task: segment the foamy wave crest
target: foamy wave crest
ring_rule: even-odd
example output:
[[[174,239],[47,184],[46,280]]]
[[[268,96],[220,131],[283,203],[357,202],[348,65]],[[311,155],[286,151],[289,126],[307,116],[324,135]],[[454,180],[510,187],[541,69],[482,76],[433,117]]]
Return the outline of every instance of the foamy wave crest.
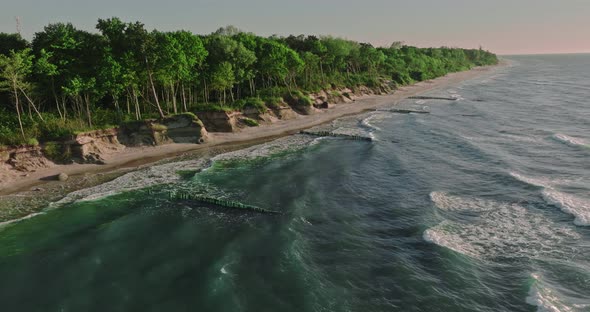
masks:
[[[590,143],[589,143],[583,139],[569,136],[564,134],[559,134],[559,133],[552,136],[556,140],[571,146],[578,147],[583,147],[590,148]]]
[[[590,200],[586,199],[579,198],[573,195],[561,192],[554,189],[548,188],[543,191],[543,196],[545,200],[549,203],[554,205],[560,208],[564,212],[572,215],[575,217],[574,224],[581,226],[590,226]]]
[[[536,178],[528,177],[518,173],[514,172],[510,172],[509,174],[514,178],[520,181],[534,186],[543,187],[551,187],[552,183],[551,180],[544,178]]]
[[[179,170],[200,170],[208,166],[209,162],[204,159],[198,159],[196,160],[182,161],[153,166],[128,173],[121,176],[111,181],[92,187],[72,192],[62,199],[52,204],[59,205],[80,201],[91,201],[121,193],[122,192],[144,188],[156,185],[172,183],[180,180],[178,173]]]
[[[500,137],[513,141],[523,142],[532,143],[538,143],[542,141],[542,139],[534,137],[521,135],[509,134],[504,133],[500,134]]]
[[[575,217],[574,224],[580,226],[590,226],[590,200],[582,198],[557,190],[555,186],[562,184],[573,185],[577,183],[571,180],[559,179],[534,178],[521,175],[517,173],[511,172],[510,175],[515,178],[525,183],[543,188],[542,195],[545,201],[550,204],[559,207],[564,212],[572,215]]]
[[[39,212],[35,213],[32,213],[26,216],[20,218],[2,222],[0,222],[0,229],[4,227],[5,226],[23,221],[34,217],[40,215],[44,214],[44,212]]]
[[[252,159],[262,157],[268,157],[281,152],[298,150],[316,144],[320,138],[303,135],[293,135],[282,138],[266,143],[249,147],[244,149],[239,150],[218,155],[212,158],[212,161],[220,161],[235,160]]]
[[[565,296],[545,282],[540,273],[533,273],[531,276],[533,283],[529,292],[529,296],[525,299],[527,303],[538,308],[536,312],[568,312],[589,311],[586,309],[590,308],[590,304],[569,304],[564,302]]]
[[[250,147],[245,149],[218,155],[209,160],[205,158],[170,163],[152,166],[125,174],[111,181],[92,187],[76,191],[69,194],[64,198],[52,204],[57,206],[78,201],[91,201],[118,194],[122,192],[146,188],[151,186],[174,183],[180,181],[181,177],[177,172],[182,170],[189,171],[197,171],[205,169],[214,161],[239,159],[239,160],[270,156],[277,153],[288,150],[293,150],[311,145],[317,142],[317,138],[300,135],[293,135],[270,142]]]
[[[425,231],[422,237],[427,241],[473,258],[484,260],[491,260],[497,258],[519,258],[523,257],[532,259],[552,257],[563,259],[576,253],[576,249],[565,243],[580,239],[580,235],[570,228],[554,223],[539,213],[530,211],[524,207],[514,204],[508,204],[490,201],[484,201],[487,205],[492,204],[491,210],[482,212],[478,222],[470,223],[463,223],[451,221],[444,221],[438,225]],[[461,199],[461,202],[472,202],[472,199]]]
[[[478,198],[474,198],[454,196],[448,194],[443,192],[433,192],[429,194],[432,201],[436,206],[438,208],[442,210],[454,212],[481,212],[488,211],[493,209],[497,209],[498,203],[491,201]]]
[[[372,121],[377,120],[382,120],[384,116],[384,114],[374,113],[361,120],[360,123],[361,126],[367,128],[371,130],[381,130],[380,128],[371,123]]]

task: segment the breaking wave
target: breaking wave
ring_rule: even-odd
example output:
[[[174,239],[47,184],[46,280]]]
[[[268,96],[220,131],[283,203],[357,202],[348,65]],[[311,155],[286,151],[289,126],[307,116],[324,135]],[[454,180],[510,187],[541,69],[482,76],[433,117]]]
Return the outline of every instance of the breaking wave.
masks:
[[[552,287],[545,281],[540,273],[531,273],[532,284],[529,292],[529,296],[525,299],[527,303],[538,308],[536,312],[568,312],[589,311],[586,309],[590,308],[590,304],[572,304],[564,302],[565,296],[556,289]]]
[[[571,185],[575,182],[569,180],[561,179],[534,178],[521,175],[517,173],[511,172],[510,175],[518,180],[534,186],[543,187],[542,195],[545,201],[549,204],[554,205],[561,209],[563,212],[575,216],[574,224],[580,226],[590,226],[590,200],[566,193],[557,189],[557,185]]]
[[[549,203],[554,205],[560,208],[564,212],[572,215],[575,217],[574,224],[581,226],[590,226],[590,200],[577,197],[573,195],[561,192],[551,188],[546,188],[548,189],[543,190],[543,196],[545,200]]]
[[[554,223],[542,214],[516,204],[511,204],[475,198],[469,198],[454,196],[441,196],[442,193],[434,193],[433,200],[439,209],[455,211],[465,211],[471,208],[475,211],[481,212],[480,218],[473,222],[458,222],[447,220],[425,231],[422,237],[427,241],[473,258],[484,260],[492,260],[498,258],[527,258],[531,259],[552,257],[562,259],[575,254],[576,249],[565,243],[581,238],[573,229]]]
[[[125,174],[111,181],[92,187],[76,191],[69,194],[67,196],[56,202],[52,205],[61,205],[79,201],[90,201],[99,199],[121,193],[127,191],[135,190],[157,185],[172,183],[181,180],[178,170],[200,170],[207,167],[209,163],[206,159],[198,159],[194,160],[176,162],[160,165],[152,166]]]
[[[583,147],[590,148],[590,143],[586,142],[584,139],[573,137],[563,134],[558,133],[552,136],[552,138],[556,140],[571,146],[576,147]]]
[[[443,192],[431,192],[430,197],[431,201],[435,204],[437,208],[443,210],[453,212],[482,212],[491,210],[495,208],[498,203],[491,201],[477,198],[473,198],[454,196],[448,194]]]
[[[183,178],[177,173],[180,171],[198,171],[206,169],[214,162],[219,161],[251,159],[261,157],[267,157],[288,150],[294,150],[315,144],[319,139],[301,135],[293,135],[262,144],[239,150],[218,155],[210,159],[202,158],[191,160],[167,163],[160,165],[155,165],[125,174],[111,181],[92,187],[76,191],[69,194],[60,200],[52,204],[53,207],[80,201],[91,201],[96,200],[128,191],[137,190],[153,186],[178,182]]]

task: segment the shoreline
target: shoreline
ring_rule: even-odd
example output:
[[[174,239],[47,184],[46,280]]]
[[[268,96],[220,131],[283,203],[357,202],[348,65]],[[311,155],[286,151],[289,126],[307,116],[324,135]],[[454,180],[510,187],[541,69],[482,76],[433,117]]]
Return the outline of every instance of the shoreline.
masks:
[[[317,113],[288,120],[281,120],[269,125],[243,129],[242,131],[233,133],[225,133],[213,132],[209,133],[209,142],[204,144],[186,144],[176,143],[150,147],[131,147],[110,156],[103,165],[89,164],[79,164],[57,165],[49,168],[41,169],[0,186],[0,202],[4,201],[3,197],[31,191],[35,188],[40,188],[46,185],[57,183],[48,178],[64,172],[71,178],[90,175],[104,175],[129,172],[155,163],[164,160],[173,159],[187,153],[229,147],[229,149],[258,144],[296,133],[302,130],[323,124],[345,116],[355,115],[387,105],[394,105],[409,97],[434,90],[451,86],[480,76],[507,65],[505,61],[501,61],[498,65],[473,68],[468,71],[453,73],[434,79],[399,88],[391,94],[369,96],[358,98],[355,103],[337,104],[332,108]],[[81,185],[71,191],[87,187]]]

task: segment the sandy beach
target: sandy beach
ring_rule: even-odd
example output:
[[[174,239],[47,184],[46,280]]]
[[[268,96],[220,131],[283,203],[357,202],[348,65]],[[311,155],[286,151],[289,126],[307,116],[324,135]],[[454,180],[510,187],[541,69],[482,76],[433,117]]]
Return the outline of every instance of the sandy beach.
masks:
[[[50,178],[60,173],[65,173],[71,177],[93,174],[105,174],[120,171],[124,172],[165,159],[176,157],[189,152],[239,144],[244,145],[259,143],[290,134],[331,121],[340,117],[357,114],[366,111],[375,109],[385,105],[392,105],[411,96],[415,96],[428,91],[448,87],[466,80],[472,79],[490,72],[506,64],[502,63],[498,66],[478,67],[468,71],[449,74],[443,77],[403,87],[388,95],[367,96],[356,100],[356,102],[345,104],[338,104],[331,108],[309,116],[299,116],[295,119],[278,121],[272,124],[253,128],[248,128],[236,133],[209,133],[209,142],[204,144],[173,144],[151,147],[138,147],[128,148],[118,153],[110,155],[102,165],[90,164],[80,164],[58,165],[43,169],[0,182],[0,195],[8,195],[35,189],[42,191],[45,184],[53,183]]]

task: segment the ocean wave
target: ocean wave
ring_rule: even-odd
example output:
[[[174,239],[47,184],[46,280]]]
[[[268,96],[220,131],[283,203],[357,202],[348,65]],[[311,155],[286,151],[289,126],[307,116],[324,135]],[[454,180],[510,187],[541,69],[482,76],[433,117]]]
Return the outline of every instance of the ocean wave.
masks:
[[[134,190],[145,188],[156,185],[167,184],[179,181],[181,178],[177,171],[184,170],[193,170],[197,171],[207,167],[210,163],[205,159],[196,159],[187,161],[175,162],[154,166],[127,173],[111,181],[92,187],[76,191],[69,194],[60,200],[52,204],[53,207],[75,202],[96,200],[124,192]]]
[[[0,229],[5,226],[29,219],[34,217],[40,215],[44,214],[44,212],[39,212],[35,213],[32,213],[23,217],[16,219],[11,220],[2,222],[0,222]]]
[[[539,187],[550,187],[555,183],[549,179],[545,178],[536,178],[525,176],[521,174],[514,172],[510,172],[509,174],[514,178],[518,180],[527,184]]]
[[[553,179],[534,177],[528,177],[511,171],[510,175],[520,181],[535,186],[543,188],[542,195],[545,201],[549,204],[559,207],[563,212],[575,216],[574,224],[580,226],[590,226],[590,200],[578,197],[574,195],[563,192],[556,188],[560,185],[571,185],[575,184],[575,181],[564,179]]]
[[[498,208],[497,206],[499,203],[492,201],[476,198],[453,196],[443,192],[433,192],[429,194],[432,201],[436,206],[439,209],[452,212],[482,212],[487,211]]]
[[[341,128],[333,129],[332,133],[345,135],[350,136],[364,137],[368,137],[372,139],[374,139],[373,131],[367,130],[369,129],[364,129],[356,127],[352,128],[353,127],[339,127]]]
[[[368,116],[369,117],[364,118],[360,121],[360,125],[371,130],[381,130],[380,128],[371,123],[371,121],[376,120],[382,119],[383,114],[378,114],[374,113]]]
[[[560,208],[564,212],[572,215],[575,217],[574,224],[581,226],[590,226],[590,200],[577,197],[573,195],[561,192],[551,188],[546,188],[548,189],[543,190],[543,196],[545,200],[549,203],[554,205]]]
[[[527,303],[538,308],[536,312],[568,312],[589,311],[586,309],[590,308],[590,304],[571,304],[564,302],[565,296],[545,282],[541,274],[537,273],[532,273],[531,278],[533,281],[529,292],[529,296],[525,299]]]
[[[88,201],[92,201],[129,191],[141,189],[153,186],[174,183],[179,181],[183,178],[177,173],[180,171],[198,171],[207,169],[214,161],[251,159],[261,157],[265,157],[288,150],[294,150],[312,145],[318,142],[318,138],[310,137],[302,135],[293,135],[243,149],[231,152],[220,154],[210,159],[202,158],[191,160],[167,163],[160,165],[155,165],[125,174],[111,181],[92,187],[73,192],[51,205],[53,207],[75,202]]]
[[[571,228],[553,222],[541,214],[518,205],[498,202],[455,197],[451,202],[458,206],[462,205],[467,208],[469,203],[486,203],[478,208],[477,205],[471,205],[477,209],[484,207],[489,210],[482,212],[478,222],[465,223],[446,220],[424,232],[423,238],[427,241],[473,258],[484,260],[491,260],[497,258],[528,258],[533,259],[551,257],[559,259],[565,259],[574,255],[578,251],[569,242],[580,239],[580,235]]]
[[[499,134],[500,138],[504,138],[513,141],[523,142],[532,143],[538,143],[542,141],[542,139],[541,138],[528,136],[523,135],[519,135],[504,133]]]
[[[230,152],[217,155],[211,159],[213,162],[220,161],[235,160],[252,159],[271,156],[275,154],[287,151],[293,151],[305,148],[318,143],[320,138],[303,135],[292,135],[269,142]]]
[[[589,143],[583,139],[575,137],[573,137],[563,134],[557,133],[552,136],[552,138],[558,141],[574,147],[581,147],[590,148],[590,143]]]

